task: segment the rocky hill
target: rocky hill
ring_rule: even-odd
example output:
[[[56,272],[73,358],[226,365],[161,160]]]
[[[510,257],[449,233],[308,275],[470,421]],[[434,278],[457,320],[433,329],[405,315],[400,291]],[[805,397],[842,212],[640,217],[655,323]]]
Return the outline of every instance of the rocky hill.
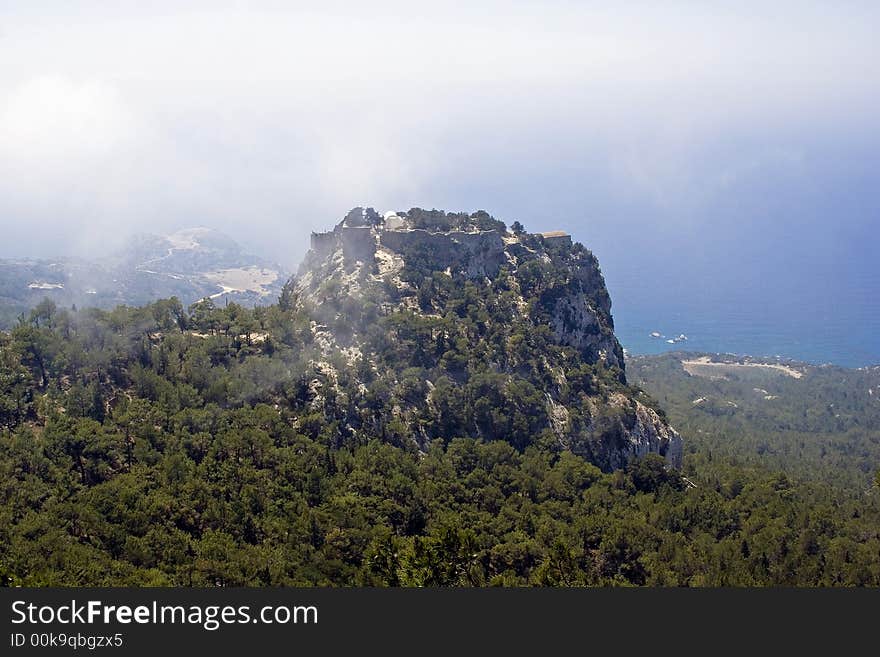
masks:
[[[432,438],[474,435],[487,439],[506,439],[521,448],[537,440],[551,440],[608,470],[624,466],[631,457],[660,452],[676,467],[681,461],[681,439],[643,393],[627,385],[622,348],[614,336],[611,303],[597,260],[591,252],[562,232],[529,234],[516,222],[510,230],[483,210],[472,214],[417,209],[380,215],[374,209],[357,207],[329,232],[312,234],[311,248],[296,276],[286,285],[281,304],[310,318],[318,367],[334,382],[338,376],[336,362],[344,358],[348,367],[358,364],[358,380],[347,386],[368,386],[374,379],[403,394],[395,395],[394,419],[406,427],[423,449]],[[356,428],[386,421],[359,413]],[[347,395],[344,387],[333,385],[332,395]]]
[[[527,234],[517,222],[509,229],[486,213],[458,214],[418,210],[382,215],[358,208],[330,232],[319,236],[298,275],[285,284],[278,302],[249,308],[207,300],[186,308],[172,298],[104,311],[65,308],[43,301],[9,331],[0,331],[0,515],[0,583],[12,586],[487,586],[618,586],[877,586],[880,579],[880,498],[877,491],[877,373],[701,354],[623,361],[613,330],[608,296],[593,254],[562,233]],[[172,266],[189,241],[149,248],[157,260],[135,258],[153,273]],[[690,438],[683,465],[681,440],[655,402],[627,380],[643,383]]]
[[[287,276],[279,266],[244,251],[235,241],[212,229],[194,228],[176,232],[167,236],[144,234],[132,238],[121,251],[92,259],[76,258],[0,260],[0,328],[11,326],[19,315],[47,298],[61,306],[95,307],[108,309],[120,304],[142,305],[161,298],[176,296],[186,305],[207,297],[248,305],[274,303]]]

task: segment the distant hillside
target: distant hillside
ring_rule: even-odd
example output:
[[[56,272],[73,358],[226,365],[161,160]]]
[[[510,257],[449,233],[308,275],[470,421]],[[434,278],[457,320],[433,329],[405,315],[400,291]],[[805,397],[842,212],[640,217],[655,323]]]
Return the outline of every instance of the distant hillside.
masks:
[[[880,367],[852,369],[828,365],[816,366],[791,361],[677,352],[663,355],[632,357],[627,360],[627,371],[632,382],[645,388],[662,406],[673,423],[688,437],[686,462],[694,470],[707,471],[719,457],[743,465],[781,470],[799,478],[831,484],[856,493],[869,489],[880,464]]]
[[[117,305],[141,305],[163,298],[177,296],[186,306],[207,296],[222,301],[226,299],[247,306],[270,303],[276,300],[287,275],[279,266],[246,252],[231,238],[209,228],[192,228],[166,236],[152,235],[137,235],[121,251],[91,260],[76,258],[0,260],[0,328],[9,328],[20,314],[33,308],[46,297],[60,306],[111,308]]]

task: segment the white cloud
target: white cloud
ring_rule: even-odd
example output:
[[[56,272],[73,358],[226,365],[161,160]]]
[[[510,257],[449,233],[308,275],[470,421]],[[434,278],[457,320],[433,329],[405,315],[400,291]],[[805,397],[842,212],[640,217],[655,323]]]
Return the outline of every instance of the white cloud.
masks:
[[[46,166],[52,168],[60,166],[79,168],[80,164],[103,159],[116,150],[130,146],[135,129],[132,123],[132,117],[111,88],[101,83],[74,84],[70,80],[56,77],[37,77],[13,90],[0,117],[0,144],[5,156],[37,167]]]
[[[665,210],[696,208],[768,160],[769,171],[798,164],[766,153],[805,151],[802,143],[771,143],[737,155],[711,153],[729,135],[786,133],[788,142],[862,121],[875,125],[880,64],[872,28],[880,12],[871,4],[853,4],[848,11],[817,3],[745,3],[726,11],[683,2],[657,6],[653,3],[476,3],[422,6],[411,3],[330,4],[322,9],[284,3],[188,3],[185,12],[175,3],[113,5],[87,3],[27,3],[0,9],[0,61],[16,63],[0,69],[0,224],[38,220],[69,234],[120,232],[147,223],[159,229],[209,222],[240,236],[255,226],[291,242],[293,234],[319,227],[355,203],[394,206],[460,203],[492,209],[529,192],[521,186],[535,172],[576,198],[580,192],[572,171],[592,176],[591,193],[614,199],[626,193]]]

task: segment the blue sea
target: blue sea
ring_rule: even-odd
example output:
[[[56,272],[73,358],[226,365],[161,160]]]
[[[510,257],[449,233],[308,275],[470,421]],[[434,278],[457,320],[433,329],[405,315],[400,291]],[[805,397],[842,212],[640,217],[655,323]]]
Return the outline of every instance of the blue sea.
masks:
[[[833,263],[819,271],[804,271],[775,264],[749,276],[731,269],[680,265],[665,268],[660,265],[644,267],[632,262],[602,265],[612,299],[616,335],[630,354],[655,354],[673,350],[686,350],[788,358],[816,364],[830,363],[850,367],[880,364],[880,269],[868,260],[863,267],[835,267]],[[688,340],[672,344],[666,342],[683,334]],[[651,332],[659,332],[662,337],[652,337]]]
[[[706,180],[717,162],[727,157],[748,162],[755,154],[797,148],[805,155],[800,165],[761,171],[722,189],[709,186],[683,190],[674,187],[662,200],[650,203],[636,191],[611,199],[602,195],[602,184],[582,175],[582,204],[551,213],[541,220],[541,230],[565,229],[597,256],[611,295],[616,334],[629,353],[644,354],[681,349],[791,358],[812,363],[859,367],[880,364],[880,140],[877,130],[860,124],[823,136],[780,132],[756,133],[720,142],[706,152]],[[545,181],[555,206],[565,184]],[[670,345],[665,340],[685,333],[689,340]],[[666,337],[649,337],[655,331]]]

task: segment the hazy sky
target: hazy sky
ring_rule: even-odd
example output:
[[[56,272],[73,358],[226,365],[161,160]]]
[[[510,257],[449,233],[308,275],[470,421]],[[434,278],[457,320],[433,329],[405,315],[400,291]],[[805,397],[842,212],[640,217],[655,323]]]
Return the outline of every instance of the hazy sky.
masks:
[[[531,229],[565,228],[596,251],[607,271],[620,272],[629,260],[644,259],[667,268],[669,278],[752,262],[760,279],[763,264],[791,257],[797,270],[809,270],[818,244],[836,264],[876,256],[880,179],[880,55],[878,2],[611,2],[313,3],[49,2],[4,0],[0,6],[0,256],[39,255],[96,247],[103,250],[128,231],[212,225],[292,266],[303,256],[308,230],[327,228],[354,205],[401,209],[416,206],[488,211],[509,222],[517,218]]]

